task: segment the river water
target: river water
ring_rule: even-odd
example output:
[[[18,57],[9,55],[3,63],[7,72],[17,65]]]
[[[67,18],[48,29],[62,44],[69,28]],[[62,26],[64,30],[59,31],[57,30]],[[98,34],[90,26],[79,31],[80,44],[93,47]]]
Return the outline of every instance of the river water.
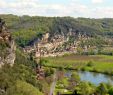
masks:
[[[77,72],[79,75],[81,80],[84,81],[88,81],[96,85],[98,85],[98,84],[103,82],[106,83],[112,83],[113,85],[113,76],[108,75],[104,74],[91,72],[83,71],[79,71]],[[72,73],[73,72],[75,71],[67,71],[65,75],[65,76],[70,77]]]

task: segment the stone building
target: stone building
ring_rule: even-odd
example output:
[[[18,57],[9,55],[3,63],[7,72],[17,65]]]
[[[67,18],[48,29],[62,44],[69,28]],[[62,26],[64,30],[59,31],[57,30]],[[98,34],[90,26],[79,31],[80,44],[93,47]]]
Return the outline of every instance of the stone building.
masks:
[[[45,33],[44,35],[43,33],[42,42],[47,43],[48,42],[49,34],[50,33]]]

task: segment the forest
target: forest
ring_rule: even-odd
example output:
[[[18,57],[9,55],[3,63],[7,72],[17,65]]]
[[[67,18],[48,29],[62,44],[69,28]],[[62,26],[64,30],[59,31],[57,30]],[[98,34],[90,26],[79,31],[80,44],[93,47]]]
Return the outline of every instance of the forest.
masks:
[[[65,34],[69,32],[69,29],[73,29],[73,32],[82,33],[80,34],[85,34],[92,37],[92,36],[96,38],[99,36],[104,37],[104,36],[107,37],[112,38],[113,36],[113,20],[112,18],[98,19],[82,18],[64,17],[49,17],[33,16],[31,17],[26,15],[22,16],[18,16],[10,14],[8,15],[0,15],[1,18],[5,19],[8,28],[11,32],[14,38],[18,45],[23,47],[30,44],[30,42],[31,42],[41,36],[41,34],[49,32],[52,35],[50,36],[57,34],[61,34],[62,31]]]

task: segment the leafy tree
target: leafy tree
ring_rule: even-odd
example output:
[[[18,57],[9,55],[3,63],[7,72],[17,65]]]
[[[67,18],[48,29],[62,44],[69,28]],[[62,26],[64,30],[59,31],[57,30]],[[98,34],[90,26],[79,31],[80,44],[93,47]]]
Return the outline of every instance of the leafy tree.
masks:
[[[69,80],[69,87],[68,88],[72,90],[74,90],[74,87],[78,84],[80,80],[80,76],[75,72],[73,74],[72,72],[71,78]]]
[[[12,87],[8,89],[7,93],[9,94],[7,95],[43,95],[38,89],[34,87],[30,84],[26,82],[18,80],[17,80],[15,88],[13,85]]]
[[[101,82],[97,89],[97,93],[98,91],[101,95],[105,95],[109,92],[108,91],[106,84],[102,83]]]
[[[87,95],[85,94],[89,95],[92,95],[93,94],[95,90],[93,89],[95,89],[90,83],[86,82],[80,82],[80,84],[75,87],[75,92],[76,90],[77,94],[82,95]]]

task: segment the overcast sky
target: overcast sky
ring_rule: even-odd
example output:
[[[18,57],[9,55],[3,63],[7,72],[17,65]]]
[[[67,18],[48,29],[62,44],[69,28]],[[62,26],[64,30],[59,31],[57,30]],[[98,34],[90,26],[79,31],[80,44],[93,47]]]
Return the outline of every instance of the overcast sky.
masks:
[[[21,15],[25,15],[36,16],[34,15],[41,16],[69,16],[76,17],[99,18],[113,18],[113,0],[0,0],[0,14],[10,14]]]

